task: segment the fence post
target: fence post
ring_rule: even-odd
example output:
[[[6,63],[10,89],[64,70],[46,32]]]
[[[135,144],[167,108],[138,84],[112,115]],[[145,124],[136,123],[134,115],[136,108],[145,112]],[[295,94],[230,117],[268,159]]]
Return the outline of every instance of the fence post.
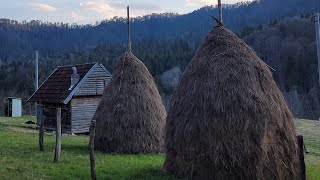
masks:
[[[298,135],[297,138],[298,148],[298,152],[300,168],[300,179],[302,180],[306,180],[306,169],[304,157],[304,142],[303,137],[302,135]]]
[[[61,136],[62,132],[61,131],[61,108],[57,108],[57,115],[56,122],[57,120],[56,124],[57,122],[56,126],[57,124],[56,131],[56,140],[55,151],[54,162],[58,162],[60,160],[61,150]]]
[[[94,147],[95,130],[96,124],[96,120],[92,120],[90,128],[90,135],[89,148],[90,158],[91,174],[91,178],[92,180],[96,180],[96,173],[95,164]]]

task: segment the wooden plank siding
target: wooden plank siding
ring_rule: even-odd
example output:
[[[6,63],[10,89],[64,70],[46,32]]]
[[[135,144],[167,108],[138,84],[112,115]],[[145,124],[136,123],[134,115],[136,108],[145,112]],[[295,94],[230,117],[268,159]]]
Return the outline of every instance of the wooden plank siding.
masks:
[[[74,66],[60,67],[61,68],[66,68],[60,73],[57,74],[60,75],[56,77],[51,80],[57,83],[64,79],[65,83],[60,87],[61,91],[53,91],[59,86],[54,86],[53,90],[48,92],[44,89],[45,93],[47,93],[45,97],[51,97],[63,99],[63,104],[60,99],[58,103],[53,103],[49,102],[43,103],[43,108],[42,112],[44,121],[44,126],[46,130],[56,131],[56,122],[57,124],[56,114],[57,112],[55,106],[63,107],[61,114],[62,116],[62,133],[88,133],[89,131],[91,121],[95,113],[103,93],[106,86],[111,80],[111,75],[101,64],[98,63],[94,64],[76,65],[80,72],[82,66],[87,67],[86,74],[82,73],[81,76],[86,77],[79,83],[79,87],[75,88],[75,93],[74,94],[68,89],[70,86],[71,67]],[[89,66],[91,68],[89,71]],[[62,91],[65,93],[61,93]]]
[[[49,107],[49,105],[45,105],[47,106],[42,107],[42,112],[44,123],[44,128],[47,130],[52,131],[56,131],[56,108]],[[62,109],[61,119],[62,121],[62,132],[65,133],[71,133],[71,113],[70,104],[68,104],[66,109]]]
[[[89,132],[90,124],[93,117],[95,113],[99,103],[101,99],[101,96],[96,96],[94,97],[88,97],[76,98],[72,99],[71,104],[71,110],[72,116],[71,121],[72,133],[85,133]]]
[[[80,87],[78,91],[76,92],[74,96],[83,96],[98,95],[102,95],[104,91],[106,85],[110,82],[111,78],[111,75],[106,72],[101,66],[97,66],[92,73]]]

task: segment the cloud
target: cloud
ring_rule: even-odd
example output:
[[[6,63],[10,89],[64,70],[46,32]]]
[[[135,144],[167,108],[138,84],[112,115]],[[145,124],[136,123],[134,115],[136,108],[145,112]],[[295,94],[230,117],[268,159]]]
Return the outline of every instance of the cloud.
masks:
[[[144,15],[154,13],[160,13],[167,12],[160,7],[160,6],[153,4],[146,4],[148,3],[142,4],[137,3],[130,6],[131,11],[131,15],[132,17]]]
[[[107,18],[112,18],[116,16],[121,17],[126,17],[126,5],[120,1],[114,0],[113,1],[109,0],[110,1],[102,0],[99,0],[95,1],[89,1],[80,3],[80,7],[85,10],[89,10],[98,13],[100,17]],[[164,12],[161,8],[160,6],[150,3],[136,3],[131,6],[130,7],[130,16],[133,17],[139,16],[152,13],[155,12],[159,13]]]
[[[71,18],[76,21],[84,21],[88,19],[90,18],[85,16],[79,15],[79,14],[75,12],[71,12]]]
[[[37,3],[30,3],[30,7],[31,5],[32,9],[46,12],[53,12],[57,10],[57,8],[53,6],[47,4]]]
[[[213,5],[213,1],[211,0],[186,0],[186,5],[189,6],[202,6],[209,5]]]
[[[113,11],[114,9],[108,4],[104,2],[100,2],[88,1],[89,2],[84,2],[80,3],[80,7],[83,9],[86,9],[90,10],[103,14],[107,13],[109,11]]]
[[[195,6],[199,7],[207,5],[216,5],[218,1],[208,0],[186,0],[186,6]],[[221,2],[223,3],[221,4],[232,4],[243,1],[245,2],[246,1],[254,1],[252,0],[225,0]]]

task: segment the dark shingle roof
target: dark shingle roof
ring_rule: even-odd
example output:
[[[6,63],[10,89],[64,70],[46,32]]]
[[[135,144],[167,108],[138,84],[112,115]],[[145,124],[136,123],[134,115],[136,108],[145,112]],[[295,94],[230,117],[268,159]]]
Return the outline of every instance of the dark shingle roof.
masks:
[[[71,83],[72,67],[76,67],[77,68],[77,72],[80,76],[79,83],[84,77],[96,63],[89,63],[91,64],[86,64],[74,65],[58,67],[49,77],[40,87],[29,99],[28,101],[31,102],[53,103],[58,104],[62,104],[67,97],[69,96],[72,91],[77,85],[77,84],[74,86],[72,90],[69,90]]]

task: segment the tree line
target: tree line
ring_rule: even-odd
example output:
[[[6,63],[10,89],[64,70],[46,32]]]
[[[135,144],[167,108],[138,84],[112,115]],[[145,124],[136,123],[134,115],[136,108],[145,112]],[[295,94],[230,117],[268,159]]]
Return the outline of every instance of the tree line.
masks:
[[[234,5],[224,6],[224,21],[226,26],[230,28],[253,48],[262,59],[274,69],[274,77],[281,90],[285,95],[290,107],[296,116],[312,119],[318,119],[320,110],[317,69],[315,35],[314,26],[310,19],[314,11],[320,11],[320,1],[312,0],[307,3],[301,0],[262,0],[249,3],[239,3]],[[40,82],[44,81],[57,66],[69,64],[77,64],[91,62],[102,62],[111,72],[117,59],[126,48],[126,24],[124,18],[116,17],[110,20],[106,20],[94,25],[72,25],[61,23],[48,23],[39,21],[21,22],[5,19],[0,19],[0,99],[10,96],[17,96],[22,97],[26,100],[34,91],[33,83],[34,71],[33,61],[34,55],[33,51],[37,49],[40,51]],[[202,42],[207,33],[215,24],[208,16],[216,13],[216,8],[208,6],[185,15],[168,14],[155,14],[133,19],[133,51],[146,65],[155,79],[163,98],[167,104],[180,76]],[[0,115],[3,111],[3,103],[0,103]],[[292,15],[296,17],[290,18],[285,18]]]

